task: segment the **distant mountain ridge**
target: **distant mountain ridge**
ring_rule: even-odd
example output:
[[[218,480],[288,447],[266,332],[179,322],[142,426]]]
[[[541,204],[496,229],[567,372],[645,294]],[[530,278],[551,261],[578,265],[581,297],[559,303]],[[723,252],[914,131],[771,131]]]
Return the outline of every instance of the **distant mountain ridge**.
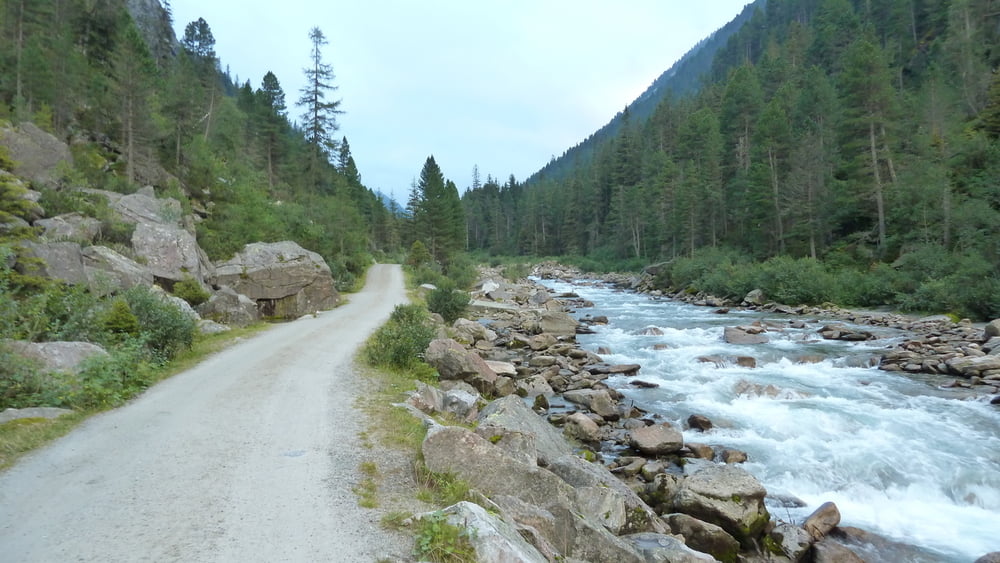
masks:
[[[725,46],[730,38],[749,21],[757,8],[764,8],[767,0],[756,0],[745,6],[741,12],[727,24],[700,41],[664,72],[637,98],[622,111],[617,113],[608,123],[580,143],[566,150],[563,155],[552,160],[526,180],[526,185],[541,180],[561,180],[578,164],[591,159],[596,149],[604,142],[617,136],[627,119],[637,123],[646,121],[666,97],[680,97],[695,92],[702,84],[702,77],[711,70],[716,53]]]

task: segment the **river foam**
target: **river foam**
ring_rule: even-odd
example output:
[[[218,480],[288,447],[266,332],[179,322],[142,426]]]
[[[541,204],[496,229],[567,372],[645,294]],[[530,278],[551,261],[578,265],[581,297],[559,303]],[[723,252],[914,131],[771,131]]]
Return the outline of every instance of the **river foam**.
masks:
[[[747,451],[750,460],[744,467],[758,477],[774,497],[800,499],[802,507],[786,502],[770,507],[775,518],[799,523],[825,500],[837,503],[845,525],[855,526],[923,549],[928,561],[966,562],[1000,548],[1000,409],[983,401],[971,400],[935,386],[935,382],[864,367],[899,335],[883,330],[878,341],[858,342],[822,341],[816,330],[829,320],[794,318],[743,311],[720,315],[707,308],[594,286],[576,286],[563,282],[543,281],[557,292],[573,291],[596,305],[579,313],[607,316],[611,323],[577,339],[586,349],[609,348],[613,353],[603,356],[609,363],[641,363],[640,379],[661,385],[654,389],[634,389],[622,375],[608,381],[634,403],[682,426],[689,414],[707,415],[717,426],[708,433],[685,430],[685,440]],[[767,344],[735,346],[723,342],[723,328],[756,322],[773,323]],[[754,358],[757,368],[739,367],[737,357]],[[810,321],[805,328],[790,328],[789,320]]]

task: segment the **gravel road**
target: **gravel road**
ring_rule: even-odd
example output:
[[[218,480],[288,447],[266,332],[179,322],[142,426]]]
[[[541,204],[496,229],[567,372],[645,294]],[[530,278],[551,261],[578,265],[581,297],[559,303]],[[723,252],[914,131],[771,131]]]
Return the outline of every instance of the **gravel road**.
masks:
[[[358,466],[364,454],[358,440],[358,414],[353,407],[358,387],[351,357],[366,337],[387,319],[394,306],[406,300],[400,266],[378,265],[370,269],[364,291],[349,296],[350,303],[318,316],[275,326],[207,359],[199,366],[160,383],[124,407],[94,417],[55,443],[25,458],[0,476],[0,560],[7,562],[118,561],[267,561],[365,562],[407,555],[402,540],[379,528],[375,511],[359,508],[352,488],[359,480]]]

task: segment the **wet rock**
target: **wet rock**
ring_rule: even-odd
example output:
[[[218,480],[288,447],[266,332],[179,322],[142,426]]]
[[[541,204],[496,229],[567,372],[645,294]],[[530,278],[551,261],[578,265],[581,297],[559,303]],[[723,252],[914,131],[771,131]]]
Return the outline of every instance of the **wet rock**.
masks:
[[[686,514],[674,513],[664,516],[672,533],[683,536],[686,545],[697,551],[710,554],[718,560],[724,562],[735,562],[740,549],[740,543],[719,526],[699,520]]]
[[[637,364],[619,364],[615,365],[601,364],[597,364],[593,365],[587,366],[587,370],[592,374],[607,375],[621,374],[622,375],[635,375],[641,368],[641,366]]]
[[[803,527],[812,537],[813,539],[818,541],[824,537],[840,523],[841,517],[838,507],[832,502],[825,502],[812,513],[804,522]]]
[[[753,369],[757,368],[757,362],[756,358],[748,356],[740,356],[736,358],[736,364],[741,367]]]
[[[766,335],[759,333],[753,333],[744,327],[726,327],[724,330],[724,341],[730,344],[741,345],[750,345],[766,343],[770,341]]]
[[[705,444],[687,442],[685,446],[694,458],[710,460],[714,458],[715,453],[712,447]]]
[[[727,464],[743,463],[747,461],[748,457],[747,453],[739,450],[731,449],[724,449],[720,454],[722,461]]]
[[[847,547],[828,539],[825,539],[812,545],[813,563],[866,563],[863,559]]]
[[[664,334],[663,330],[654,326],[650,326],[643,329],[639,332],[640,335],[651,336],[660,336]]]
[[[813,542],[813,538],[804,529],[789,523],[779,523],[775,527],[769,534],[771,540],[781,551],[786,556],[794,563],[798,563],[806,559],[809,550]]]
[[[586,443],[598,443],[601,439],[601,433],[598,424],[584,413],[577,412],[570,415],[566,418],[564,429],[564,433],[570,437]]]
[[[744,548],[750,548],[766,528],[770,517],[764,505],[766,490],[752,475],[735,465],[707,465],[683,480],[674,499],[675,510],[720,526],[738,540]]]
[[[578,321],[565,312],[553,311],[546,311],[541,314],[539,325],[542,333],[548,333],[557,336],[575,336],[576,330],[579,325]]]
[[[662,423],[633,430],[629,434],[629,443],[632,447],[646,455],[655,456],[678,452],[683,446],[683,438],[680,432],[667,423]]]
[[[760,289],[754,289],[746,294],[743,300],[744,305],[762,305],[766,302],[766,298],[764,292]]]
[[[711,430],[714,426],[711,420],[706,416],[698,414],[693,414],[688,417],[687,422],[689,428],[705,432]]]
[[[642,380],[630,380],[628,384],[636,387],[648,389],[661,387],[658,383],[644,381]]]

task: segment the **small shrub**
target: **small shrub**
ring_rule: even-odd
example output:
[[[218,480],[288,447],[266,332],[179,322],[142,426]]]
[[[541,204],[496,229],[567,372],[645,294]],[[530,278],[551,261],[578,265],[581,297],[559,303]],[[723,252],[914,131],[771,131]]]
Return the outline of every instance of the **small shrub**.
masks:
[[[436,289],[431,291],[427,297],[427,307],[432,312],[440,314],[446,323],[450,324],[463,315],[467,309],[470,299],[469,293],[456,289],[452,283],[444,283]]]
[[[140,340],[132,339],[112,350],[108,355],[95,355],[85,361],[80,372],[75,378],[76,382],[73,386],[73,391],[67,399],[69,405],[79,408],[108,408],[117,406],[144,390],[154,381],[154,371],[146,358],[147,354]]]
[[[178,352],[191,346],[197,328],[195,321],[178,308],[143,286],[136,286],[127,291],[124,295],[132,311],[139,321],[141,338],[160,361],[166,361],[174,357]]]
[[[426,246],[422,241],[417,240],[411,245],[405,264],[410,266],[416,268],[432,263],[432,258]]]
[[[364,351],[366,358],[371,365],[403,369],[410,368],[420,363],[422,355],[433,338],[435,333],[433,328],[428,325],[426,312],[419,306],[410,304],[396,306],[388,322],[375,332],[367,342]]]
[[[414,554],[418,560],[428,560],[440,563],[476,563],[476,554],[470,540],[474,531],[467,528],[460,528],[447,522],[447,518],[442,512],[437,512],[419,519],[416,531]]]
[[[117,298],[112,303],[110,309],[106,312],[102,321],[105,329],[112,334],[122,336],[134,336],[138,335],[140,328],[138,319],[132,311],[127,301],[122,298]]]
[[[173,294],[178,297],[184,300],[194,307],[207,301],[211,296],[209,292],[203,288],[201,284],[192,277],[186,276],[184,279],[175,283],[173,289]]]

